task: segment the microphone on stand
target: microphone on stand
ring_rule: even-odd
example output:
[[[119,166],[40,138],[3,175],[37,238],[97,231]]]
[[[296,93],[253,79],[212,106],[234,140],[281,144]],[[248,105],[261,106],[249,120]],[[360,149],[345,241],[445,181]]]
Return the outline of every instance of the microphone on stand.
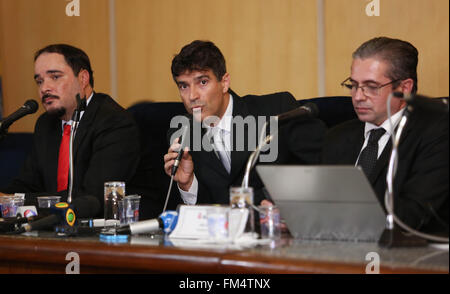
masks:
[[[0,140],[5,136],[8,131],[9,126],[24,116],[31,114],[36,112],[38,108],[38,104],[35,100],[31,99],[25,102],[23,106],[22,106],[17,110],[13,113],[1,121],[0,122]]]
[[[73,180],[74,169],[73,162],[73,145],[74,137],[76,130],[77,130],[80,119],[80,113],[85,110],[86,106],[86,98],[81,99],[79,94],[77,94],[76,97],[77,103],[77,107],[73,114],[72,119],[73,123],[72,123],[70,136],[69,147],[69,184],[67,202],[70,203],[72,202]]]
[[[280,114],[271,119],[272,119],[280,124],[283,124],[297,118],[313,118],[318,116],[319,112],[317,105],[309,101],[308,103],[290,111]],[[266,136],[265,138],[261,137],[260,141],[256,149],[250,155],[246,165],[246,168],[242,183],[242,188],[248,188],[249,177],[251,170],[255,165],[260,153],[261,149],[270,142],[273,138],[275,134],[271,134]],[[262,129],[261,135],[266,134],[267,124],[267,120]]]
[[[302,117],[306,117],[310,118],[317,117],[319,112],[317,105],[311,102],[308,102],[303,105],[297,108],[287,112],[275,116],[275,120],[280,124],[287,122],[291,121],[290,120]]]
[[[13,113],[0,122],[0,130],[3,131],[7,131],[10,125],[21,118],[26,115],[31,114],[36,112],[38,108],[38,104],[35,100],[31,99],[25,102],[23,106],[22,106],[17,110]]]
[[[384,202],[387,212],[385,228],[378,241],[378,245],[382,247],[402,247],[427,246],[427,240],[442,242],[448,242],[448,238],[444,238],[417,231],[404,223],[398,218],[394,212],[394,181],[397,171],[397,166],[399,155],[399,146],[403,131],[410,117],[410,113],[417,107],[426,109],[430,111],[444,112],[448,112],[448,104],[445,110],[445,104],[440,101],[434,101],[431,99],[423,96],[407,94],[406,95],[401,92],[393,92],[389,97],[388,104],[392,96],[398,98],[402,98],[407,102],[408,106],[401,116],[397,130],[395,130],[392,136],[392,148],[386,175],[386,188]],[[401,228],[411,234],[405,234],[399,229]],[[391,120],[389,110],[388,113],[388,119]],[[391,105],[388,105],[388,110]]]
[[[449,112],[449,105],[447,100],[443,100],[429,97],[421,95],[407,93],[407,94],[400,92],[394,92],[393,97],[397,98],[402,99],[407,102],[410,107],[408,107],[408,111],[413,111],[414,108],[420,108],[435,112]]]

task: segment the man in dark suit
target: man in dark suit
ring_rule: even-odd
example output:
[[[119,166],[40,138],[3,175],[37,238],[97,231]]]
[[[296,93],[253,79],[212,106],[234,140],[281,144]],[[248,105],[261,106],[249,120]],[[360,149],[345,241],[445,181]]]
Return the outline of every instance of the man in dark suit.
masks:
[[[212,42],[202,41],[195,41],[183,47],[179,54],[175,56],[172,62],[172,74],[187,112],[193,116],[189,123],[194,131],[190,147],[185,149],[178,169],[174,178],[177,183],[181,197],[186,204],[229,204],[229,187],[234,186],[241,186],[246,163],[256,144],[252,148],[251,140],[258,141],[258,129],[262,127],[262,122],[273,116],[296,108],[296,102],[293,96],[286,92],[260,96],[251,95],[240,97],[230,89],[230,74],[226,72],[225,60],[221,52]],[[299,163],[310,164],[319,162],[321,146],[325,127],[321,121],[314,119],[301,119],[290,124],[284,128],[280,128],[279,136],[275,140],[278,148],[276,156],[269,160],[270,154],[266,152],[267,161],[281,163]],[[259,204],[266,196],[263,191],[263,185],[253,170],[248,185],[254,188],[254,203]],[[166,173],[170,176],[177,154],[174,150],[180,149],[177,138],[164,157]],[[201,136],[195,137],[195,124],[201,122]],[[249,123],[239,132],[240,122],[247,119]]]
[[[141,218],[157,216],[146,208],[151,207],[148,203],[154,195],[148,180],[145,175],[148,171],[141,164],[138,128],[132,117],[108,95],[94,92],[93,88],[94,84],[93,74],[88,56],[81,50],[70,45],[58,44],[48,46],[38,51],[35,56],[35,79],[45,112],[39,117],[36,123],[32,150],[25,163],[20,174],[9,186],[2,189],[3,193],[25,193],[25,205],[37,205],[36,197],[42,195],[61,195],[63,201],[67,200],[69,184],[68,174],[69,164],[68,141],[70,137],[70,130],[73,123],[72,116],[77,107],[77,93],[82,98],[86,98],[87,106],[81,113],[81,119],[74,138],[74,170],[72,199],[79,201],[90,199],[91,209],[82,212],[83,216],[103,217],[102,211],[104,200],[104,181],[125,181],[127,194],[139,193],[142,197]]]
[[[360,46],[353,54],[353,60],[351,68],[351,76],[341,84],[350,89],[354,108],[359,120],[348,121],[329,130],[327,134],[323,154],[323,162],[327,164],[355,164],[361,166],[373,187],[380,202],[384,207],[384,199],[386,188],[386,177],[392,145],[390,137],[393,132],[389,123],[387,103],[389,95],[394,92],[414,95],[417,90],[417,74],[418,50],[408,42],[384,37],[369,40]],[[421,107],[415,107],[410,113],[399,144],[397,173],[394,182],[394,212],[405,223],[418,230],[426,232],[448,232],[449,152],[449,119],[446,107],[443,104],[442,111],[433,112]],[[402,116],[407,109],[406,101],[393,97],[389,109],[392,116],[392,125],[395,130]],[[369,153],[373,153],[373,160],[369,159]],[[425,101],[430,104],[435,101]]]

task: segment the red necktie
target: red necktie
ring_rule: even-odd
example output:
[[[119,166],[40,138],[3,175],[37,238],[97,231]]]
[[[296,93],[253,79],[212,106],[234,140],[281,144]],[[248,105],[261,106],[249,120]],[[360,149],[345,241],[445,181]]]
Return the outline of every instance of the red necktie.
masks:
[[[71,125],[65,123],[64,127],[63,134],[60,146],[58,163],[57,186],[57,192],[63,191],[67,189],[69,170],[69,146],[71,129]]]

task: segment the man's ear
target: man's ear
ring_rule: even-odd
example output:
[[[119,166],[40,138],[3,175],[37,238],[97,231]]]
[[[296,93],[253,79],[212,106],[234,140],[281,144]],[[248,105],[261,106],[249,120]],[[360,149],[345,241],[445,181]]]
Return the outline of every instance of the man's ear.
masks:
[[[87,86],[89,86],[90,75],[88,71],[84,69],[81,69],[78,75],[78,80],[82,89],[84,90]]]
[[[222,78],[221,82],[220,82],[222,85],[223,89],[223,93],[227,93],[229,89],[230,83],[230,75],[229,73],[225,73]]]
[[[402,93],[406,94],[410,94],[411,93],[413,89],[414,83],[413,79],[409,78],[404,80],[403,80],[399,86],[400,89]]]

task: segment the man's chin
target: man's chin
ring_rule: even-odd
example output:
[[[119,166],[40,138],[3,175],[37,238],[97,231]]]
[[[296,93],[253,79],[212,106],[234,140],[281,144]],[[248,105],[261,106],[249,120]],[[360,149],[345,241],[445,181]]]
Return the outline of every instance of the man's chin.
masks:
[[[60,118],[64,116],[66,112],[66,109],[63,107],[59,107],[61,108],[51,108],[46,110],[47,113],[51,116],[55,117]]]

